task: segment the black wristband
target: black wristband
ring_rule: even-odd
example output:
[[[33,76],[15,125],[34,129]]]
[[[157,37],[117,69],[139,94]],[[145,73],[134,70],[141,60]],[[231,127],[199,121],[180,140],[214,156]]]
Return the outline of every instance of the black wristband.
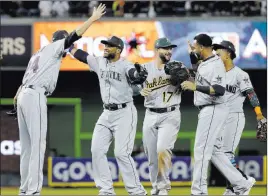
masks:
[[[80,49],[79,49],[74,53],[74,57],[78,60],[86,64],[87,64],[87,56],[90,55],[86,52]]]
[[[210,95],[210,86],[203,86],[197,85],[196,88],[197,91]]]
[[[191,64],[195,65],[196,64],[198,63],[199,59],[199,57],[196,53],[192,52],[190,54],[190,58]]]

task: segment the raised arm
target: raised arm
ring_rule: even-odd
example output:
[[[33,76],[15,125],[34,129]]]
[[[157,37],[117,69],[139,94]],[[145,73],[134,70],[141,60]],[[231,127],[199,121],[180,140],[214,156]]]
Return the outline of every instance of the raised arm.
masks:
[[[99,8],[94,8],[94,10],[91,17],[86,21],[79,27],[67,36],[66,40],[65,38],[64,49],[65,49],[69,48],[75,41],[81,38],[81,37],[93,23],[99,19],[106,13],[105,11],[106,7],[105,4],[101,4],[97,7]]]

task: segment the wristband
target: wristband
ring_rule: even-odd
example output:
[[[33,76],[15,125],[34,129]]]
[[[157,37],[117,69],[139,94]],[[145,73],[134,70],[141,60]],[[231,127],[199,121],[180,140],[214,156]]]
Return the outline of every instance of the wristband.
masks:
[[[210,86],[203,86],[197,85],[196,87],[196,91],[197,91],[210,95]]]

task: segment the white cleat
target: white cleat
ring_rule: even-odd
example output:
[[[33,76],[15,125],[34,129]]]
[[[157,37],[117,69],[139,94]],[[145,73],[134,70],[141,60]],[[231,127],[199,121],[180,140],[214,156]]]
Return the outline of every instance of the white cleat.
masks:
[[[151,191],[151,195],[158,195],[159,194],[159,190],[157,188],[153,188]]]
[[[237,195],[230,189],[226,189],[223,195]]]
[[[163,189],[159,191],[158,195],[168,195],[168,190],[164,189]]]
[[[244,192],[243,191],[241,195],[249,195],[251,189],[254,185],[256,182],[255,178],[251,177],[248,177],[248,182],[249,180],[251,184],[250,185]]]

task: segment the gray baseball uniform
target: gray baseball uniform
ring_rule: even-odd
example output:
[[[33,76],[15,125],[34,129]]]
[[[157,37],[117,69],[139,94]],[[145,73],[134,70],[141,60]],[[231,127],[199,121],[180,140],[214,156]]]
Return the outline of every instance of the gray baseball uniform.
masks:
[[[235,164],[234,155],[236,149],[239,143],[245,124],[245,117],[243,109],[243,104],[246,97],[241,93],[249,89],[253,89],[253,87],[250,80],[249,75],[238,67],[235,67],[230,70],[226,72],[226,90],[225,95],[227,99],[227,103],[229,108],[229,114],[225,126],[223,138],[223,149],[226,154],[232,163]]]
[[[148,157],[149,165],[149,170],[150,180],[154,189],[157,190],[166,189],[170,189],[169,172],[171,164],[170,160],[171,156],[171,151],[174,147],[175,142],[180,128],[181,116],[179,107],[181,102],[181,94],[175,86],[170,85],[169,80],[170,76],[165,74],[164,68],[158,69],[154,61],[144,65],[148,72],[148,76],[147,79],[143,85],[144,88],[148,88],[153,91],[147,96],[145,96],[144,106],[147,108],[143,124],[143,140],[145,152]],[[160,168],[159,163],[161,158],[160,153],[165,155],[164,167]],[[161,169],[164,171],[159,171]]]
[[[225,102],[226,98],[225,96],[212,96],[196,91],[194,93],[194,103],[200,110],[198,117],[198,122],[195,139],[194,152],[194,167],[191,191],[192,195],[197,195],[208,194],[207,189],[207,173],[209,161],[211,160],[215,166],[219,169],[230,182],[234,186],[234,190],[239,192],[241,190],[249,187],[251,183],[243,178],[241,174],[231,163],[223,151],[222,144],[223,146],[222,137],[224,125],[227,118],[228,112],[228,108]],[[200,64],[198,68],[195,81],[197,85],[207,86],[218,85],[225,87],[226,85],[225,67],[219,56],[212,56]]]
[[[134,105],[132,96],[133,92],[128,80],[128,73],[129,69],[134,68],[133,64],[123,59],[110,63],[103,57],[94,57],[88,54],[87,61],[91,69],[98,74],[101,95],[104,105],[104,110],[97,122],[94,130],[91,149],[94,175],[94,179],[97,187],[100,189],[100,193],[105,194],[114,194],[113,184],[107,160],[106,154],[114,137],[115,147],[114,152],[122,175],[125,186],[129,194],[144,195],[146,192],[142,185],[141,185],[134,161],[131,156],[135,140],[137,120],[137,111]],[[107,106],[112,106],[120,108],[118,109],[108,109]]]
[[[46,104],[47,102],[46,95],[51,94],[54,90],[57,82],[62,56],[64,49],[64,39],[62,39],[45,46],[32,56],[30,60],[22,82],[22,88],[18,96],[17,105],[19,132],[21,146],[20,167],[21,181],[20,192],[30,195],[36,195],[40,194],[43,182],[43,167],[44,155],[46,147],[47,121],[47,108]]]

